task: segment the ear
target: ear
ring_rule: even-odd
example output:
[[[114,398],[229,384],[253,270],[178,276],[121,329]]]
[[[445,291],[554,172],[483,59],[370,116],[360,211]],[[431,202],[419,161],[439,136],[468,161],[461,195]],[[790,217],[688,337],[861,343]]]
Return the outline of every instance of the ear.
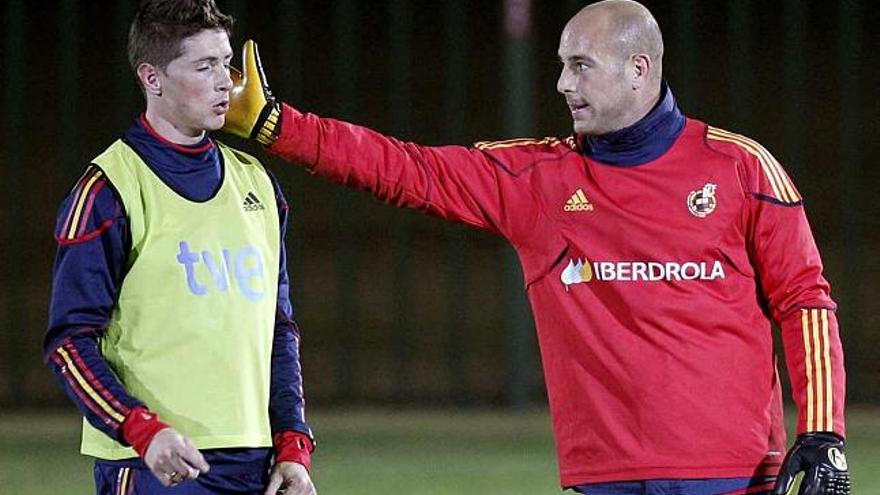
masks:
[[[141,63],[137,68],[136,73],[146,93],[152,94],[156,96],[161,96],[162,93],[161,82],[159,78],[158,69],[150,63]]]
[[[648,83],[653,66],[650,56],[646,54],[636,54],[632,56],[631,61],[633,67],[632,78],[632,89],[639,89]]]

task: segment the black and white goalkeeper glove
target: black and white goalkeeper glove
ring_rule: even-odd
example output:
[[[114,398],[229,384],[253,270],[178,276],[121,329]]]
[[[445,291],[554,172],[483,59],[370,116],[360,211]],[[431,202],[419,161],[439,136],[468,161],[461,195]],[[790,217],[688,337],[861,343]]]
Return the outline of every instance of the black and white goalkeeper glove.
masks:
[[[800,435],[785,457],[773,493],[775,495],[785,495],[791,490],[798,472],[805,472],[797,495],[851,495],[851,485],[844,447],[844,440],[836,434],[828,432],[817,432]]]

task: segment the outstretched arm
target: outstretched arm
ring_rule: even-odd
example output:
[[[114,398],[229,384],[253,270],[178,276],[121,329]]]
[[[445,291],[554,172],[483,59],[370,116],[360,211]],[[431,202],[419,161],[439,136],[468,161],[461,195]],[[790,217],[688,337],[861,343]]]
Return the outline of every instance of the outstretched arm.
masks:
[[[445,219],[458,221],[511,238],[514,231],[527,230],[529,222],[536,221],[537,206],[528,183],[529,165],[557,152],[550,147],[537,151],[532,147],[499,150],[487,150],[476,147],[453,146],[431,147],[401,141],[360,126],[302,113],[290,106],[278,103],[270,92],[254,42],[248,40],[244,47],[242,73],[233,77],[236,82],[230,98],[230,108],[224,130],[237,135],[258,140],[283,159],[305,165],[310,171],[336,182],[369,191],[379,199],[396,206],[414,208]]]

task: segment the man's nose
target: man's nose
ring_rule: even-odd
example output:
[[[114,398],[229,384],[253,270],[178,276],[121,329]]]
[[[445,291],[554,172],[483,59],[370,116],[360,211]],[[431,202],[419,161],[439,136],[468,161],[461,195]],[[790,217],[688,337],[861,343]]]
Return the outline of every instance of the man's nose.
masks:
[[[226,67],[221,67],[220,72],[217,83],[217,89],[221,91],[227,91],[231,90],[233,83],[230,74],[230,69]]]
[[[560,73],[559,77],[558,77],[556,89],[560,94],[564,94],[574,91],[574,78],[563,68]]]

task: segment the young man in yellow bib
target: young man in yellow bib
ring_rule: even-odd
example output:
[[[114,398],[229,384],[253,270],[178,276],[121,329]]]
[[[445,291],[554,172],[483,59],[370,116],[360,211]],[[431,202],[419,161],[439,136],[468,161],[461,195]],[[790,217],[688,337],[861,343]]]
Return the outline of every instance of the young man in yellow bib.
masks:
[[[61,206],[56,227],[58,249],[54,272],[49,328],[44,343],[45,358],[84,416],[81,453],[94,457],[97,494],[315,494],[308,472],[314,438],[305,420],[299,353],[299,331],[292,318],[284,242],[288,207],[277,183],[256,159],[213,140],[209,133],[222,128],[229,105],[232,18],[218,10],[213,0],[147,0],[142,3],[129,31],[129,59],[146,97],[146,109],[122,137],[93,160]]]

